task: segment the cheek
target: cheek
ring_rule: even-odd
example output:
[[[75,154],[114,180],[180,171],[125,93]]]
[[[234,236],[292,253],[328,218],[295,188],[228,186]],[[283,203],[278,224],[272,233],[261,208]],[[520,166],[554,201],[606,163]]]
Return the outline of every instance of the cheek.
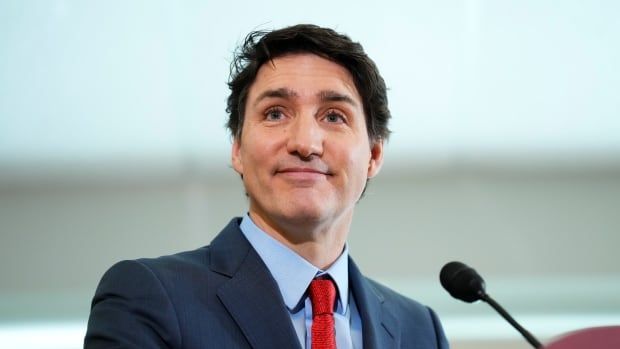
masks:
[[[252,172],[254,177],[260,177],[265,176],[269,174],[272,167],[274,156],[268,150],[265,146],[257,145],[249,145],[252,146],[251,151],[246,153],[246,157],[244,163],[244,168],[246,173]]]
[[[370,151],[366,151],[365,149],[357,149],[345,154],[341,160],[341,164],[346,164],[346,170],[351,180],[365,181],[367,177],[370,160]]]
[[[352,153],[352,161],[356,162],[355,163],[355,166],[361,169],[367,170],[371,157],[371,152],[369,147],[363,146],[362,147],[356,148]]]

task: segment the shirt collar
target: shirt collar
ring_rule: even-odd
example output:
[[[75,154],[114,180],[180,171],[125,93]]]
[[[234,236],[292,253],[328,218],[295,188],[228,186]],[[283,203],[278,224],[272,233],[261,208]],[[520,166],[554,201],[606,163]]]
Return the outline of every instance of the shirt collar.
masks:
[[[285,303],[289,310],[293,310],[300,302],[313,278],[318,275],[328,274],[334,281],[337,287],[340,306],[336,308],[344,313],[348,307],[348,297],[349,293],[348,282],[348,248],[346,244],[342,253],[328,269],[324,271],[316,267],[280,242],[269,235],[256,226],[248,214],[245,214],[240,225],[240,229],[246,238],[257,252],[271,273],[277,283]]]

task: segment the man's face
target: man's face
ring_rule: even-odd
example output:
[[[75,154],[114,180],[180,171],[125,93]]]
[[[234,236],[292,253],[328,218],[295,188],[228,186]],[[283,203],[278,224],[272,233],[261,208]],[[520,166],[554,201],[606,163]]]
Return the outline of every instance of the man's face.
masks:
[[[234,140],[232,151],[232,163],[235,170],[243,176],[244,185],[249,197],[251,215],[269,226],[262,229],[286,230],[292,226],[342,226],[348,229],[355,204],[359,198],[367,180],[379,171],[382,161],[382,142],[370,143],[367,131],[362,101],[349,72],[342,66],[313,54],[291,54],[277,58],[261,67],[254,82],[250,87],[246,104],[242,135]]]

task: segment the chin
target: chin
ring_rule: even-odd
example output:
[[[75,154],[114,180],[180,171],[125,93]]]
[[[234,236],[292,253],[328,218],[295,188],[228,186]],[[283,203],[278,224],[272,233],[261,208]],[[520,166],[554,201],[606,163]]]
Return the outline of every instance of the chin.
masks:
[[[296,207],[296,209],[289,211],[287,211],[284,215],[288,220],[295,221],[299,223],[306,223],[319,222],[325,219],[327,215],[324,208],[318,208]]]

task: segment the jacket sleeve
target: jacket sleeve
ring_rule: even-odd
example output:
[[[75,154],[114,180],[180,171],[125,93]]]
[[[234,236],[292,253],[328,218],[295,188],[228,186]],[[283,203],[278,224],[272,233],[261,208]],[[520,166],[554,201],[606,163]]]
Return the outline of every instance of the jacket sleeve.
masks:
[[[431,318],[433,322],[433,326],[435,330],[436,339],[437,343],[437,348],[440,349],[449,349],[449,344],[446,337],[441,324],[437,316],[434,311],[430,308],[428,308],[429,313]]]
[[[139,261],[123,261],[112,266],[103,276],[92,300],[91,309],[84,345],[84,349],[111,348],[139,348],[143,349],[160,348],[181,348],[181,339],[178,321],[175,310],[166,290],[154,272],[146,265]]]

